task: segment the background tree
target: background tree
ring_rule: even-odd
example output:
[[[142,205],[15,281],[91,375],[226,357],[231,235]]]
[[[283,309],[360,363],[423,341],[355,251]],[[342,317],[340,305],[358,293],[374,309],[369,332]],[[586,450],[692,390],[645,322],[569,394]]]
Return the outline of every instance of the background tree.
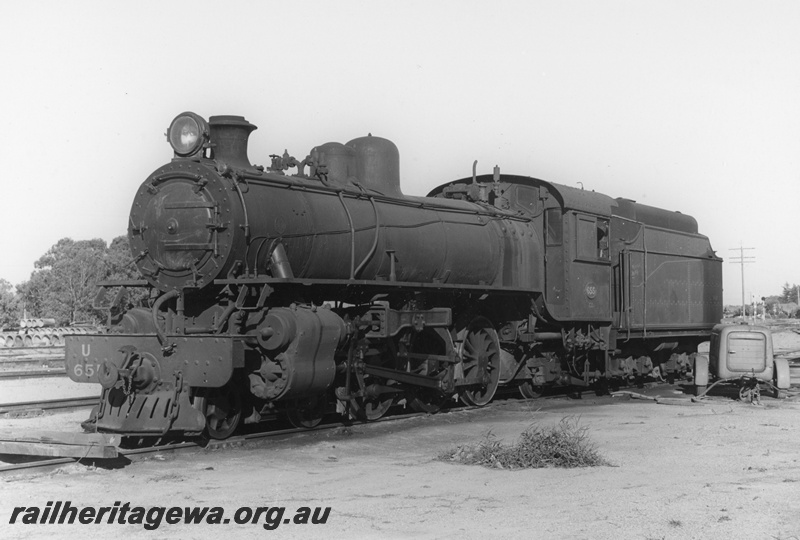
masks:
[[[35,268],[29,280],[18,287],[30,316],[55,318],[59,325],[80,322],[97,322],[103,315],[92,308],[92,302],[97,292],[99,282],[112,279],[137,279],[141,278],[131,258],[126,235],[114,239],[108,247],[102,239],[76,241],[65,237],[53,246],[34,264]]]
[[[135,264],[131,255],[129,242],[127,236],[120,236],[113,239],[107,250],[106,256],[107,274],[105,280],[140,280],[142,277]],[[126,299],[119,308],[124,308],[139,305],[143,305],[149,297],[149,290],[142,288],[128,288]],[[108,293],[110,299],[116,294],[116,289],[111,288]]]
[[[0,279],[0,329],[11,328],[17,327],[22,316],[19,298],[14,292],[11,284],[6,279]]]
[[[37,291],[42,293],[36,306],[41,315],[53,317],[62,322],[86,322],[94,320],[91,302],[96,290],[96,283],[106,275],[105,260],[106,245],[102,239],[75,241],[69,238],[63,238],[34,263],[36,269],[32,275],[31,281],[42,282],[42,287]]]
[[[779,306],[781,302],[780,296],[768,296],[764,298],[764,304],[766,311],[766,313],[773,316],[777,316],[779,313]]]
[[[800,304],[800,301],[798,301],[798,285],[794,284],[790,285],[787,281],[783,286],[783,291],[781,297],[781,303],[794,302]]]
[[[131,255],[129,242],[127,235],[114,238],[111,242],[106,252],[107,275],[105,279],[112,280],[136,280],[142,277],[134,263]]]

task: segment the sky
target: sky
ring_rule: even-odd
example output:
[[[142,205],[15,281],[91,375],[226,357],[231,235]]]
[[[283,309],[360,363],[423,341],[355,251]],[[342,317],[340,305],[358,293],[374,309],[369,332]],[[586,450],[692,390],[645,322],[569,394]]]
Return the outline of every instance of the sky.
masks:
[[[800,283],[800,252],[797,241],[800,211],[800,1],[615,0],[241,1],[38,1],[5,3],[0,28],[0,64],[4,76],[0,91],[0,198],[0,277],[16,285],[30,278],[36,260],[61,238],[110,240],[126,233],[128,212],[137,188],[152,171],[173,157],[164,134],[173,117],[188,109],[206,118],[221,114],[242,115],[260,128],[250,137],[250,162],[267,165],[271,154],[288,152],[302,160],[312,147],[330,141],[344,142],[369,133],[391,139],[399,146],[401,183],[405,194],[423,195],[438,185],[470,175],[474,159],[480,175],[499,165],[503,173],[531,176],[692,215],[724,261],[724,302],[741,302],[741,266],[731,261],[742,245],[756,261],[745,266],[745,299],[781,293],[783,283]]]

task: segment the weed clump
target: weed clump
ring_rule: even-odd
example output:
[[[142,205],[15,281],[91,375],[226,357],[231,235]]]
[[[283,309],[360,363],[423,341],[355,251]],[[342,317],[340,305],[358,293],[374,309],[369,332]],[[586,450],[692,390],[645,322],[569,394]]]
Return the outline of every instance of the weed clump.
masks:
[[[588,428],[580,425],[576,417],[565,417],[556,426],[542,427],[534,424],[522,432],[517,442],[511,445],[504,445],[490,432],[478,444],[462,445],[439,455],[438,459],[442,461],[463,463],[501,469],[516,469],[558,467],[564,468],[587,467],[610,465],[608,461],[600,455],[595,446],[587,437]]]

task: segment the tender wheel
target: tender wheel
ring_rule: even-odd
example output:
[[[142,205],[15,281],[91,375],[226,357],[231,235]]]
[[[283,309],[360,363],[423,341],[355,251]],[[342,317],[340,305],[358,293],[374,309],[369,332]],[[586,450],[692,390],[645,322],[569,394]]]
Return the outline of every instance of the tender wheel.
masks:
[[[241,421],[243,408],[241,398],[230,383],[224,387],[211,389],[203,396],[195,399],[195,407],[202,411],[206,419],[206,429],[209,437],[213,439],[226,439],[232,435]]]
[[[537,386],[533,385],[531,381],[525,380],[519,387],[519,391],[522,397],[526,399],[536,399],[541,397],[543,390],[541,386]]]
[[[498,337],[489,320],[479,316],[468,326],[464,338],[462,354],[463,370],[465,379],[476,381],[463,389],[461,393],[461,399],[466,405],[483,406],[489,403],[494,396],[498,385],[500,370],[500,349]]]

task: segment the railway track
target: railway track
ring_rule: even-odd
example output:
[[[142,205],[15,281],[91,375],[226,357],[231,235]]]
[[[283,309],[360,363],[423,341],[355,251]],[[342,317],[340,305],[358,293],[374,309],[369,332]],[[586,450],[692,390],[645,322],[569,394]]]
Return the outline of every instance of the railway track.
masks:
[[[90,407],[98,403],[98,396],[86,396],[82,397],[35,401],[0,404],[0,416],[7,417],[17,417],[32,416],[40,414],[44,412],[62,412]]]
[[[63,354],[59,355],[47,355],[37,354],[35,355],[22,355],[16,356],[12,355],[8,355],[0,357],[0,365],[19,364],[34,364],[38,362],[64,362],[65,358]]]
[[[334,421],[311,428],[298,428],[272,429],[236,435],[224,440],[183,441],[132,449],[120,449],[119,457],[110,459],[60,457],[56,458],[47,458],[18,455],[5,455],[3,461],[15,460],[19,462],[0,465],[0,476],[26,472],[51,470],[62,466],[80,462],[90,466],[113,467],[121,467],[136,461],[142,461],[159,455],[188,453],[202,450],[210,451],[243,446],[244,444],[280,438],[302,433],[311,433],[328,431],[345,427],[349,425],[338,421]],[[360,426],[396,421],[417,417],[430,416],[427,412],[411,412],[386,416],[376,420],[364,423],[356,423]],[[561,393],[542,397],[532,401],[563,399],[570,397]],[[476,409],[480,407],[470,407],[458,406],[452,409],[446,409],[440,414],[447,414],[448,410],[467,410]],[[594,391],[584,391],[572,396],[594,395]],[[489,409],[506,401],[499,401],[483,408]],[[91,398],[96,402],[97,398]]]
[[[54,355],[60,355],[63,359],[65,348],[62,344],[62,346],[51,346],[49,347],[33,346],[6,348],[0,348],[0,359],[11,356],[22,356],[31,354]]]
[[[45,370],[25,370],[0,372],[0,380],[4,380],[41,378],[62,377],[66,377],[66,371],[63,369],[49,369]]]
[[[90,466],[95,465],[114,467],[124,466],[133,462],[144,460],[165,454],[177,454],[201,451],[211,451],[243,446],[248,443],[258,442],[285,437],[301,433],[324,432],[345,427],[341,422],[333,422],[328,424],[323,424],[313,428],[296,428],[276,429],[233,436],[224,440],[185,441],[132,449],[120,449],[118,458],[108,459],[56,458],[39,458],[31,456],[3,456],[8,459],[16,459],[21,462],[0,465],[0,476],[7,475],[12,475],[16,473],[47,471],[66,465],[82,462]],[[364,425],[400,420],[427,415],[427,413],[415,412],[384,417]]]
[[[42,353],[42,348],[30,348],[30,354],[10,354],[10,351],[0,351],[0,380],[54,377],[66,377],[65,360],[63,352],[53,354],[52,352]]]

